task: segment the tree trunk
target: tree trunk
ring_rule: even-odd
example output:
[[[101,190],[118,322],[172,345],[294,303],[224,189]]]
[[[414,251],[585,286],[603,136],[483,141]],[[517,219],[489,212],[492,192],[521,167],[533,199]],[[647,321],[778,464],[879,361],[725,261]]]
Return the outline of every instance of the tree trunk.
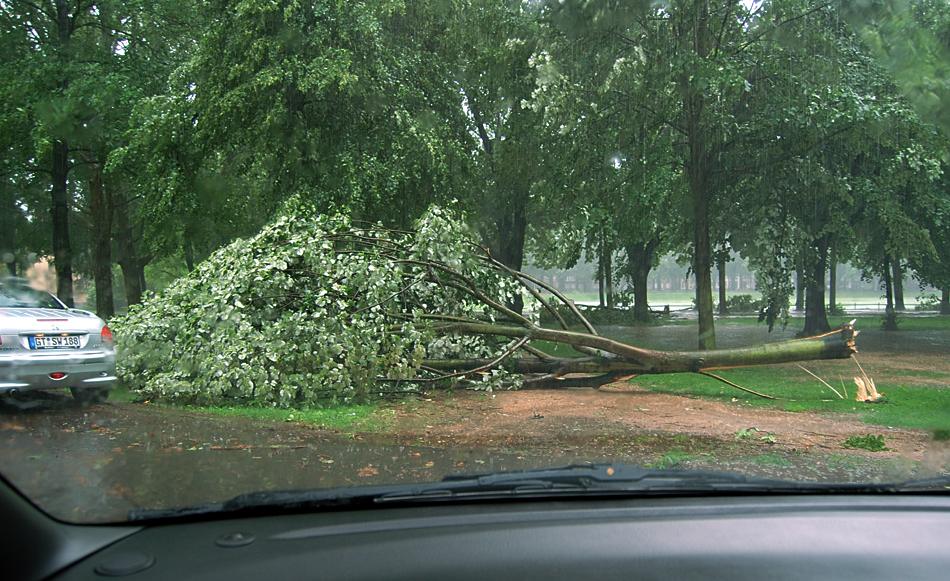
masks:
[[[885,257],[882,268],[884,281],[886,302],[885,313],[885,318],[883,328],[889,331],[897,330],[896,312],[894,308],[894,297],[891,264],[889,257]]]
[[[678,80],[684,113],[684,127],[687,145],[687,156],[685,163],[690,200],[690,214],[693,230],[693,252],[692,263],[695,279],[695,294],[698,313],[698,346],[699,350],[716,349],[711,276],[712,258],[710,240],[710,216],[711,188],[708,164],[710,149],[703,121],[706,102],[706,88],[701,76],[684,71]],[[682,31],[691,44],[690,49],[701,62],[710,55],[712,40],[709,24],[709,0],[695,0],[691,6],[694,16],[686,25],[689,29]]]
[[[135,304],[141,303],[144,291],[142,267],[135,261],[127,261],[120,262],[123,278],[123,283],[128,306]]]
[[[816,252],[809,272],[805,282],[806,286],[805,291],[805,324],[802,333],[806,335],[814,335],[826,332],[831,329],[826,314],[824,292],[826,269],[828,254],[828,239],[822,238],[816,242]]]
[[[90,204],[93,232],[93,245],[94,279],[96,294],[96,312],[100,318],[107,320],[114,315],[114,304],[112,278],[112,219],[113,213],[109,193],[103,183],[101,165],[95,164],[92,170],[92,176],[89,182]]]
[[[950,315],[950,286],[942,288],[942,292],[940,304],[940,315]]]
[[[888,257],[885,256],[882,269],[886,303],[886,311],[892,311],[894,307],[893,296],[893,291],[890,261]]]
[[[612,259],[613,249],[607,246],[604,256],[605,268],[604,272],[605,284],[605,295],[607,308],[614,308],[615,304],[614,297],[613,272]]]
[[[726,263],[725,255],[721,254],[718,258],[717,262],[718,278],[719,289],[718,290],[719,302],[718,311],[719,315],[727,315],[726,298],[726,286],[727,282]]]
[[[183,250],[184,258],[187,270],[190,272],[194,271],[195,267],[194,244],[189,240],[185,240],[183,246]]]
[[[69,307],[74,307],[72,281],[72,256],[69,231],[68,168],[69,147],[64,140],[58,139],[52,143],[52,187],[51,192],[52,238],[54,260],[57,282],[57,294],[59,299]]]
[[[838,314],[836,299],[837,270],[837,257],[833,244],[832,246],[829,259],[829,297],[828,301],[829,305],[829,312],[832,314]]]
[[[491,248],[492,256],[512,269],[521,271],[523,265],[525,240],[527,225],[527,195],[516,195],[508,196],[506,200],[506,206],[496,220],[496,232]],[[517,294],[509,299],[508,304],[509,308],[519,313],[523,311],[523,300],[521,295]]]
[[[697,209],[694,218],[697,222],[694,234],[694,271],[696,286],[695,290],[698,313],[698,348],[702,350],[715,349],[716,344],[713,311],[713,306],[711,276],[711,251],[709,241],[708,200],[705,193],[694,197],[694,204]]]
[[[52,140],[51,165],[51,201],[53,257],[57,281],[57,294],[59,299],[69,307],[74,307],[73,290],[72,256],[69,229],[69,200],[68,195],[69,147],[65,139],[54,136]],[[57,34],[56,39],[57,47],[64,59],[69,59],[70,43],[73,26],[69,3],[64,0],[57,0],[54,4],[56,14]],[[57,84],[64,91],[68,86],[68,78],[62,77]]]
[[[605,294],[604,268],[603,257],[601,253],[598,260],[598,269],[597,276],[599,300],[599,307],[606,307]]]
[[[893,259],[892,264],[893,276],[892,281],[894,297],[894,308],[898,311],[905,311],[906,309],[904,301],[903,282],[903,269],[899,259]]]
[[[638,347],[600,336],[570,331],[502,325],[478,322],[448,323],[438,327],[440,333],[474,335],[490,335],[546,341],[600,350],[611,355],[570,358],[548,358],[521,357],[509,358],[502,366],[521,373],[606,373],[623,371],[629,374],[653,374],[689,372],[755,365],[765,365],[807,360],[847,358],[856,351],[853,326],[845,325],[838,330],[814,337],[770,343],[751,347],[690,352],[657,351]],[[472,369],[490,364],[488,359],[453,359],[449,360],[426,360],[423,365],[440,370]]]
[[[115,237],[117,252],[117,261],[122,271],[127,305],[137,304],[141,302],[144,289],[144,262],[137,254],[134,235],[129,214],[129,205],[127,200],[121,199],[115,202]]]
[[[801,312],[804,308],[804,270],[800,263],[796,269],[795,278],[795,305],[794,309]]]
[[[633,318],[639,322],[647,322],[651,320],[651,315],[648,300],[648,277],[652,268],[658,242],[655,238],[646,244],[635,243],[626,245],[628,275],[632,283],[634,292],[634,299]]]
[[[0,185],[0,259],[10,276],[17,276],[17,265],[16,252],[17,248],[16,231],[16,218],[19,213],[16,208],[16,200],[13,190],[8,185],[6,180],[1,180]]]

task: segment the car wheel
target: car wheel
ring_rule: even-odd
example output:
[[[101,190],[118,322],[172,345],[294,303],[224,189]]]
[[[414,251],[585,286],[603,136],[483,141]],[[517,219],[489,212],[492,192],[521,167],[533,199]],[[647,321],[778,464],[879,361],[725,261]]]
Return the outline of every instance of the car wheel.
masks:
[[[81,403],[87,404],[103,402],[109,397],[109,390],[104,388],[81,388],[71,387],[70,390],[74,399]]]

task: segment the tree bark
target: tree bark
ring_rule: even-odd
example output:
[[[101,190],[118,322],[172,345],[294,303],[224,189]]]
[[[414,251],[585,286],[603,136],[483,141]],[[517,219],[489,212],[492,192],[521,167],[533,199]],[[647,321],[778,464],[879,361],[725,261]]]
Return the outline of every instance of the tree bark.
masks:
[[[800,263],[796,269],[795,278],[795,305],[794,310],[801,311],[804,309],[804,270]]]
[[[885,256],[882,269],[884,281],[886,303],[885,312],[884,329],[890,331],[897,330],[896,312],[894,308],[894,299],[891,263],[889,257]]]
[[[724,368],[774,364],[808,360],[849,358],[856,351],[854,327],[846,324],[837,330],[811,337],[741,348],[687,352],[658,351],[641,348],[600,336],[583,333],[534,327],[507,326],[490,323],[447,323],[437,328],[447,334],[490,335],[541,340],[601,350],[608,355],[571,358],[553,358],[545,359],[530,357],[508,359],[502,367],[521,373],[538,373],[551,374],[624,372],[630,374],[655,374],[704,371]],[[486,359],[454,359],[450,360],[426,360],[423,365],[440,370],[474,369],[491,363]]]
[[[719,290],[718,288],[719,304],[718,311],[719,315],[727,315],[726,296],[726,286],[727,280],[725,254],[719,254],[717,262],[718,278]]]
[[[506,199],[505,207],[500,210],[500,214],[496,219],[496,232],[490,248],[494,257],[507,266],[515,270],[521,270],[523,266],[525,240],[527,225],[527,195],[514,194]],[[519,313],[523,311],[523,300],[520,294],[511,297],[508,303],[509,308]]]
[[[52,138],[51,165],[51,204],[53,256],[57,282],[57,294],[59,299],[69,307],[74,307],[73,290],[72,256],[69,229],[69,206],[68,189],[69,155],[70,149],[66,140],[61,135]],[[64,64],[69,58],[71,36],[73,31],[73,24],[68,3],[64,0],[55,0],[54,5],[56,16],[57,33],[56,40],[59,55]],[[61,78],[57,84],[64,91],[68,86],[68,78]]]
[[[183,249],[184,259],[188,272],[194,271],[195,267],[194,245],[191,240],[185,240],[183,245]]]
[[[648,300],[648,278],[659,242],[655,239],[645,244],[637,243],[627,244],[625,249],[627,254],[628,274],[633,286],[634,294],[633,318],[639,322],[647,322],[651,320],[651,315]]]
[[[833,244],[830,251],[829,264],[829,297],[828,301],[829,305],[829,312],[836,315],[838,311],[836,300],[837,268],[837,257],[834,246]]]
[[[708,164],[709,146],[703,120],[707,97],[701,76],[685,71],[678,80],[684,111],[684,127],[687,145],[686,171],[690,198],[690,206],[693,229],[693,252],[692,263],[695,279],[695,294],[698,313],[698,349],[710,350],[716,347],[711,277],[710,213],[711,189]],[[690,49],[701,62],[707,58],[711,50],[712,41],[709,25],[709,0],[694,0],[692,6],[693,16],[685,32],[691,43]]]
[[[137,252],[134,234],[129,213],[129,204],[127,200],[121,199],[115,202],[115,236],[117,252],[117,261],[122,271],[127,305],[140,304],[145,289],[144,280],[144,271],[145,261],[140,258]]]
[[[598,269],[597,276],[599,300],[599,307],[606,307],[605,296],[605,292],[604,269],[603,258],[602,253],[598,260]]]
[[[805,324],[802,333],[806,335],[812,335],[827,332],[830,328],[825,307],[824,287],[828,254],[828,242],[826,238],[821,238],[816,243],[816,250],[806,282],[805,295]]]
[[[614,308],[615,304],[614,295],[613,272],[612,258],[613,252],[611,247],[607,246],[604,253],[604,258],[605,268],[604,272],[605,282],[605,295],[607,308]]]
[[[68,170],[68,161],[69,149],[68,145],[63,139],[56,139],[52,145],[52,179],[51,200],[53,256],[57,282],[57,297],[70,308],[74,306],[72,279],[72,256],[69,229]]]
[[[893,287],[892,283],[890,261],[888,257],[885,256],[882,269],[886,303],[886,311],[892,311],[894,307],[893,294]]]
[[[940,305],[940,315],[950,315],[950,286],[946,286],[942,290]]]
[[[899,259],[894,259],[892,262],[892,268],[893,274],[892,281],[894,297],[894,308],[898,311],[905,311],[906,309],[904,301],[903,282],[903,269]]]
[[[0,259],[10,276],[17,276],[17,265],[16,252],[17,248],[16,229],[16,217],[18,213],[16,206],[16,199],[13,191],[7,184],[5,179],[0,184]]]
[[[113,212],[109,193],[103,182],[101,165],[93,164],[92,175],[89,181],[90,207],[93,230],[94,280],[96,292],[96,312],[100,318],[107,320],[114,315],[114,303],[112,279],[112,220]]]

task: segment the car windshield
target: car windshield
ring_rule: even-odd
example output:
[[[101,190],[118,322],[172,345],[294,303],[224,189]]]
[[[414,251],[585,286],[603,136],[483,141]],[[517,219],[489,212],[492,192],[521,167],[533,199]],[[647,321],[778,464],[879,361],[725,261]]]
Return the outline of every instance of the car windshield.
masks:
[[[56,519],[97,524],[200,505],[213,512],[238,495],[279,490],[358,490],[490,473],[589,465],[749,476],[744,490],[779,481],[820,485],[899,483],[950,475],[950,0],[611,0],[492,0],[337,2],[318,0],[39,0],[0,3],[0,267],[17,285],[0,287],[0,474]],[[676,494],[713,491],[708,480],[686,478]],[[18,308],[62,306],[71,309],[51,318]],[[583,468],[558,490],[581,494]],[[467,493],[489,479],[453,485]]]
[[[35,290],[26,286],[10,285],[0,283],[0,308],[38,308],[63,309],[63,305],[53,298],[49,293]]]

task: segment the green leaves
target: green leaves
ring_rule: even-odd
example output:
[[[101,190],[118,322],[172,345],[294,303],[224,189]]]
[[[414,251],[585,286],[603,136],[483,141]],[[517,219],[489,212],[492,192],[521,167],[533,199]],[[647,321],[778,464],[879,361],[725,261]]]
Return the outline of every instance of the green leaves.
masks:
[[[436,336],[420,316],[434,311],[449,317],[486,318],[485,304],[450,286],[424,281],[428,267],[414,262],[439,263],[458,270],[499,303],[515,289],[474,257],[469,230],[454,213],[435,207],[419,222],[416,233],[406,234],[356,228],[346,216],[313,215],[304,205],[295,212],[284,214],[251,239],[240,239],[214,253],[193,272],[113,323],[121,350],[119,374],[131,388],[147,397],[207,404],[236,400],[285,407],[319,403],[361,401],[372,398],[380,381],[413,379],[424,357],[489,357],[496,345],[481,337]],[[485,377],[485,389],[507,379],[505,372]],[[377,241],[367,248],[359,244],[371,238]]]

